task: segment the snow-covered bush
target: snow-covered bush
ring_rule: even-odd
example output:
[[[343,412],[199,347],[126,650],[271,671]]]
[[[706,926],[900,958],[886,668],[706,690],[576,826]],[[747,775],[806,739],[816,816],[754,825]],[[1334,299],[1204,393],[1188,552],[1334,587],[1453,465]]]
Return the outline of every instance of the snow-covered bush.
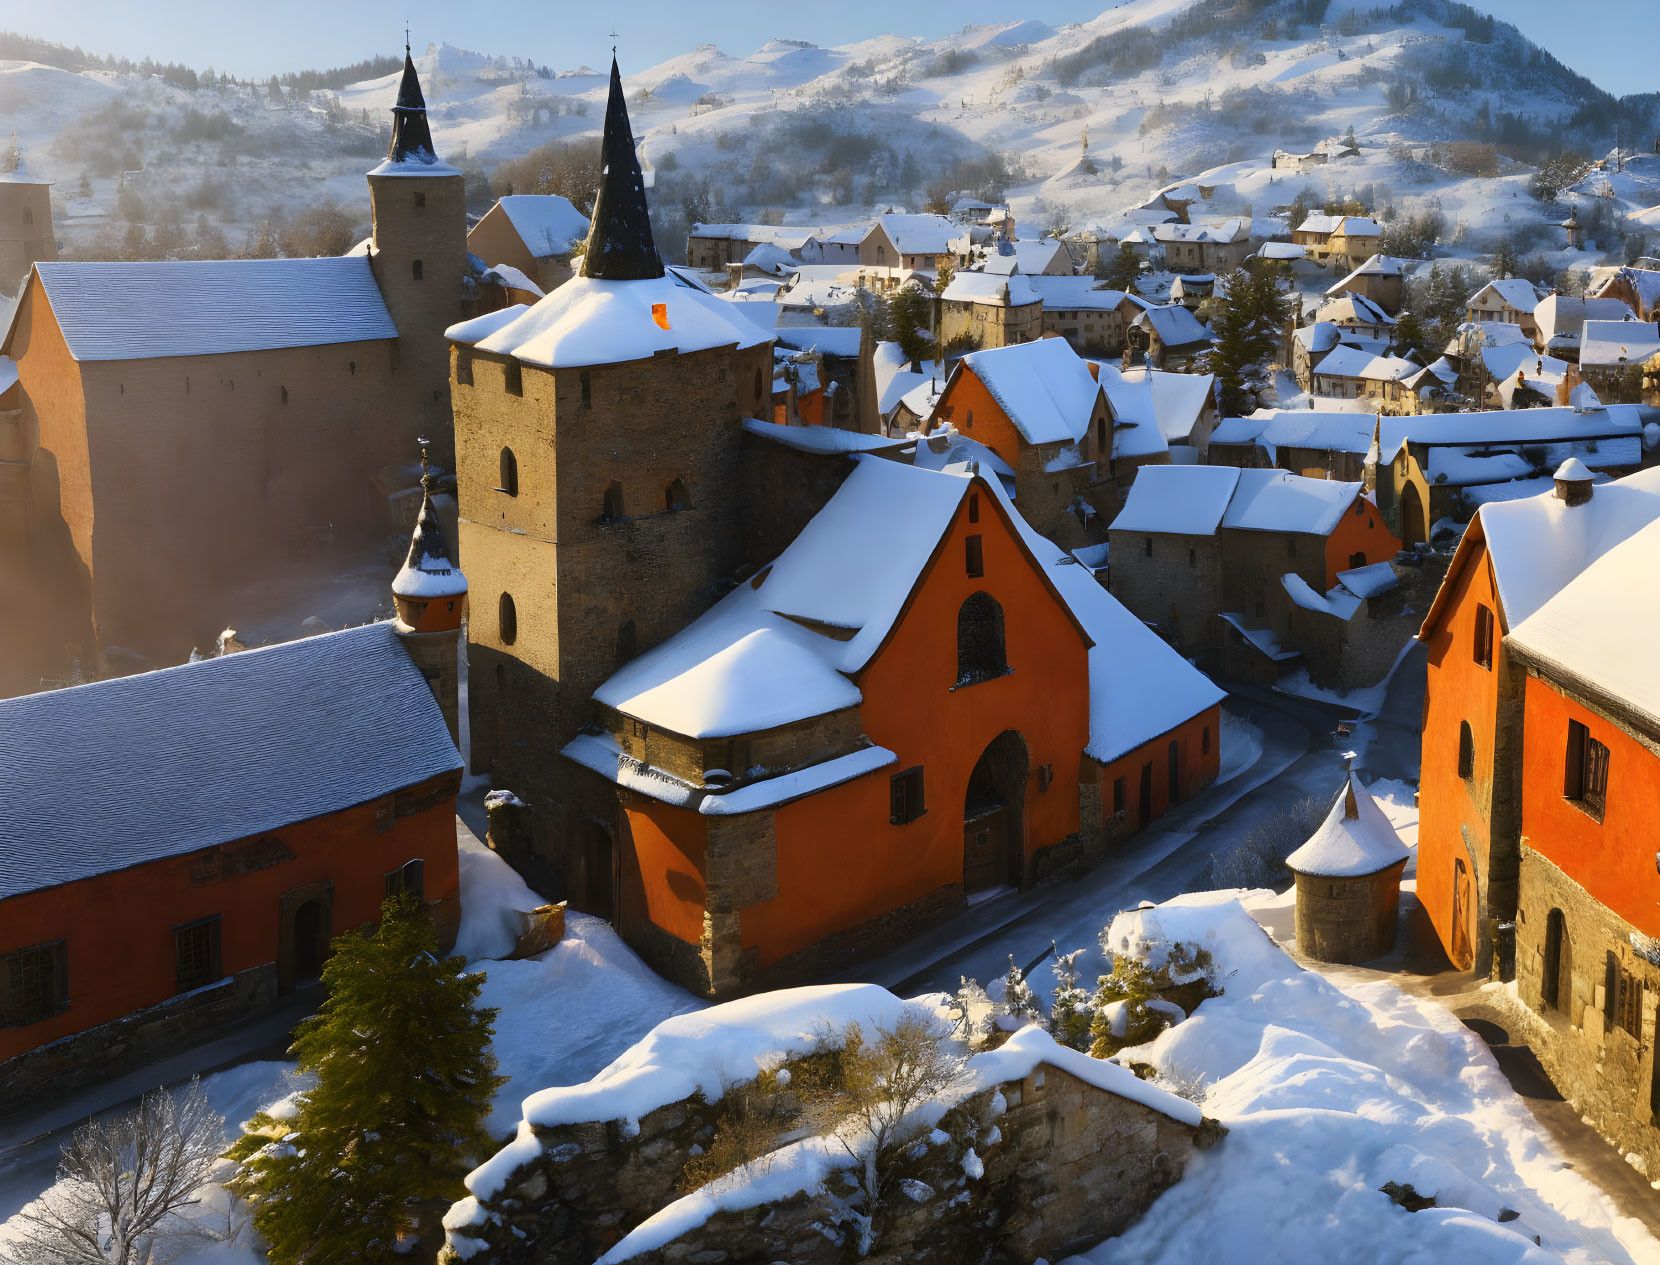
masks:
[[[1072,1048],[1083,1050],[1089,1047],[1092,1014],[1090,994],[1080,984],[1080,976],[1077,960],[1083,950],[1058,955],[1051,969],[1056,980],[1049,1021],[1049,1031],[1056,1041]]]
[[[992,997],[992,1007],[986,1030],[988,1036],[1000,1033],[1011,1033],[1033,1023],[1044,1024],[1043,1011],[1035,993],[1025,978],[1024,972],[1010,955],[1008,972],[987,991],[998,995]]]

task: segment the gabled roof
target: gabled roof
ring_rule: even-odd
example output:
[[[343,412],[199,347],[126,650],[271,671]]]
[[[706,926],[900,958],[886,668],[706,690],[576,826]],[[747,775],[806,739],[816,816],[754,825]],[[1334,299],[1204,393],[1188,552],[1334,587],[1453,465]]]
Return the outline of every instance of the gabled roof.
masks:
[[[939,254],[952,252],[951,241],[961,234],[961,227],[946,216],[930,214],[882,214],[877,221],[900,254]]]
[[[1134,324],[1151,327],[1165,347],[1182,347],[1211,341],[1211,331],[1187,308],[1180,305],[1147,307],[1135,319]]]
[[[568,255],[587,238],[590,228],[589,220],[564,197],[550,194],[516,194],[503,196],[497,203],[517,234],[535,258],[544,258]]]
[[[8,808],[0,817],[0,899],[254,836],[370,801],[462,766],[441,712],[424,678],[388,623],[380,623],[123,678],[0,701],[0,779]]]
[[[1226,512],[1242,471],[1230,466],[1152,464],[1139,467],[1122,510],[1110,525],[1110,530],[1204,536],[1213,535]]]
[[[581,268],[582,278],[605,281],[642,281],[663,278],[664,269],[656,249],[649,220],[643,180],[628,115],[617,62],[613,56],[601,148],[601,180],[594,204],[591,229]]]
[[[940,297],[945,301],[977,303],[1004,306],[1023,306],[1043,301],[1025,274],[1003,276],[980,271],[962,270],[955,273]]]
[[[1379,461],[1393,461],[1403,445],[1501,446],[1507,444],[1543,444],[1640,435],[1643,423],[1638,405],[1609,405],[1584,412],[1570,407],[1555,407],[1450,413],[1381,418],[1379,428]]]
[[[219,261],[95,262],[38,262],[29,284],[42,287],[73,358],[82,362],[207,355],[389,339],[398,334],[366,256]]]
[[[1036,444],[1075,441],[1084,436],[1101,391],[1087,364],[1063,338],[1046,338],[1027,343],[971,353],[960,362],[979,379],[1026,442]]]
[[[1404,276],[1405,261],[1379,254],[1375,254],[1345,277],[1327,289],[1325,293],[1329,298],[1345,291],[1350,283],[1363,276]]]
[[[1375,303],[1358,293],[1346,292],[1322,306],[1317,313],[1317,321],[1337,325],[1358,323],[1367,325],[1392,326],[1398,324],[1396,320]]]
[[[1539,301],[1538,292],[1531,281],[1521,278],[1504,278],[1490,281],[1471,296],[1469,302],[1472,306],[1485,292],[1492,291],[1505,303],[1519,312],[1532,313]]]
[[[1201,373],[1176,373],[1139,366],[1127,370],[1109,363],[1097,362],[1100,381],[1113,411],[1116,423],[1145,425],[1158,432],[1166,443],[1188,443],[1213,393],[1214,375]]]
[[[1141,308],[1153,306],[1139,296],[1121,290],[1111,289],[1089,276],[1046,275],[1034,273],[1026,277],[1027,285],[1043,302],[1048,310],[1108,311],[1116,310],[1128,299]]]
[[[1362,483],[1310,478],[1272,469],[1242,469],[1221,525],[1231,529],[1306,533],[1328,536],[1362,491]]]
[[[1290,409],[1267,412],[1260,410],[1253,417],[1224,419],[1211,434],[1211,444],[1258,443],[1276,460],[1280,448],[1297,447],[1364,455],[1370,448],[1378,420],[1378,414]]]
[[[1564,346],[1578,346],[1585,321],[1619,321],[1634,314],[1622,299],[1588,299],[1557,294],[1552,294],[1539,302],[1533,313],[1541,336],[1546,342],[1561,339]]]
[[[1660,351],[1660,326],[1641,321],[1586,320],[1583,327],[1580,360],[1582,366],[1598,366],[1639,365]]]
[[[1660,588],[1654,581],[1660,562],[1660,520],[1648,522],[1595,559],[1527,617],[1514,625],[1505,642],[1555,679],[1573,681],[1621,710],[1629,709],[1643,716],[1648,732],[1660,735],[1660,659],[1653,651],[1652,632],[1660,615]],[[1592,504],[1614,486],[1597,487]]]
[[[1367,349],[1342,343],[1333,349],[1312,371],[1316,376],[1345,377],[1384,382],[1401,381],[1417,373],[1422,366],[1400,357],[1375,354]]]

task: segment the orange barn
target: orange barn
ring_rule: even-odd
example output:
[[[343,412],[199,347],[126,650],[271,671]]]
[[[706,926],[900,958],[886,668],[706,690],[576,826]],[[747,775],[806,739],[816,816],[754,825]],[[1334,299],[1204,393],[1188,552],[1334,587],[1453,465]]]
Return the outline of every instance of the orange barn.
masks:
[[[593,866],[615,864],[616,884],[579,882],[578,890],[602,891],[621,932],[663,970],[700,991],[723,994],[800,975],[880,947],[975,896],[1099,859],[1107,842],[1192,794],[1217,775],[1220,693],[1019,517],[993,481],[867,457],[783,554],[679,634],[629,663],[595,692],[604,731],[575,738],[564,753],[616,787],[615,860],[596,824]]]
[[[1482,506],[1468,527],[1418,635],[1428,649],[1420,782],[1420,822],[1417,894],[1451,961],[1458,967],[1511,978],[1524,781],[1521,757],[1524,731],[1523,674],[1512,660],[1506,634],[1538,609],[1591,562],[1660,514],[1660,472],[1647,471],[1594,488],[1589,479],[1558,479],[1554,494]]]
[[[1660,559],[1660,520],[1616,543],[1514,629],[1504,644],[1525,673],[1519,892],[1516,922],[1517,996],[1540,1016],[1529,1039],[1561,1092],[1645,1172],[1660,1162],[1660,1064],[1654,997],[1660,990],[1660,853],[1656,852],[1656,808],[1660,803],[1660,676],[1650,643],[1657,609],[1654,578]]]
[[[331,937],[377,918],[381,901],[393,890],[414,889],[428,904],[448,944],[460,922],[454,804],[462,767],[441,707],[394,624],[382,623],[130,677],[0,702],[0,777],[8,808],[0,822],[0,1106],[112,1071],[111,1056],[130,1066],[165,1053],[317,977]]]

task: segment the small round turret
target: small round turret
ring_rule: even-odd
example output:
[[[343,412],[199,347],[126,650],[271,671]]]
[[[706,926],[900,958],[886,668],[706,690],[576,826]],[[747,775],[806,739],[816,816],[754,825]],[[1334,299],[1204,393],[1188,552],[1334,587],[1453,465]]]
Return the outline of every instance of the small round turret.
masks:
[[[397,614],[394,629],[414,662],[420,667],[444,715],[453,740],[459,745],[459,640],[468,587],[465,576],[453,561],[432,501],[433,477],[427,454],[427,441],[422,440],[423,498],[407,557],[391,584]]]

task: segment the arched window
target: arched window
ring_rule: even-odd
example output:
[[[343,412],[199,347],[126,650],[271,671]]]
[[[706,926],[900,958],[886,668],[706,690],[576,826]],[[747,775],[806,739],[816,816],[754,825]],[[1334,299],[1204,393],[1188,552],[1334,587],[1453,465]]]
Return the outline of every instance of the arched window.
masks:
[[[511,595],[505,592],[500,595],[498,606],[498,627],[500,640],[505,646],[515,643],[517,632],[516,606]]]
[[[22,221],[24,225],[32,225],[34,222],[33,212],[31,207],[25,206],[22,212]]]
[[[515,497],[518,490],[517,461],[511,448],[505,447],[500,452],[498,490]]]
[[[627,620],[620,625],[617,640],[617,662],[619,667],[635,657],[637,650],[637,637],[635,620]]]
[[[969,597],[958,610],[958,685],[967,685],[1007,674],[1003,610],[999,603],[986,592],[977,592]]]
[[[689,496],[682,480],[675,478],[666,490],[665,499],[667,509],[672,511],[690,508]]]
[[[1349,561],[1351,570],[1367,566],[1367,555],[1363,552],[1357,552],[1352,554]]]
[[[604,494],[602,513],[602,521],[620,521],[626,516],[622,486],[619,482],[613,481],[607,488]]]
[[[1472,731],[1468,722],[1461,722],[1458,753],[1458,776],[1467,780],[1473,777],[1474,752]]]

